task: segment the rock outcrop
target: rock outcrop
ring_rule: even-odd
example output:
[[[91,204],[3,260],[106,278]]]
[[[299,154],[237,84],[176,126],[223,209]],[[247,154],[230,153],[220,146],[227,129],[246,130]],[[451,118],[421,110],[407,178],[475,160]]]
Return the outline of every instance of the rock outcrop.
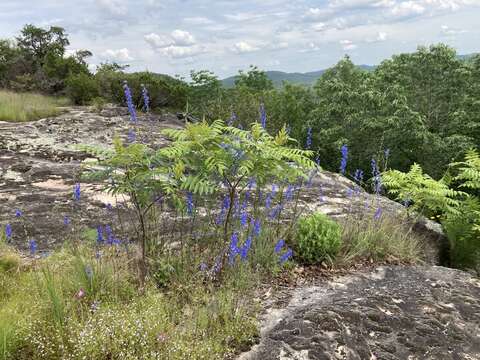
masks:
[[[108,107],[99,113],[85,107],[67,108],[63,115],[26,123],[0,122],[0,224],[13,223],[15,245],[26,249],[29,237],[36,239],[40,250],[50,248],[70,237],[72,226],[67,227],[63,225],[64,216],[69,216],[77,229],[87,226],[92,227],[110,222],[112,215],[106,206],[110,203],[116,205],[124,212],[129,210],[122,207],[122,199],[114,198],[100,191],[100,185],[82,182],[82,199],[76,205],[72,200],[73,185],[80,180],[81,163],[90,156],[75,147],[81,144],[108,147],[112,145],[113,137],[118,136],[126,141],[131,124],[126,108]],[[307,211],[317,210],[336,218],[368,214],[372,215],[380,207],[383,212],[395,215],[403,210],[401,205],[382,197],[369,194],[341,175],[323,171],[312,179],[311,184],[302,192],[300,205]],[[175,115],[168,114],[163,116],[151,115],[140,117],[136,129],[137,140],[157,148],[169,143],[160,133],[163,128],[184,126]],[[427,220],[415,221],[417,229],[427,234],[426,250],[428,262],[440,263],[440,249],[446,241],[439,228],[435,228],[436,224]],[[16,208],[23,210],[25,216],[19,219],[13,218]]]
[[[260,342],[248,352],[241,355],[238,360],[319,360],[338,359],[353,360],[458,359],[472,360],[480,358],[480,280],[460,271],[441,267],[415,267],[389,266],[342,277],[310,287],[295,288],[291,290],[291,299],[287,307],[272,308],[266,313],[262,322]]]

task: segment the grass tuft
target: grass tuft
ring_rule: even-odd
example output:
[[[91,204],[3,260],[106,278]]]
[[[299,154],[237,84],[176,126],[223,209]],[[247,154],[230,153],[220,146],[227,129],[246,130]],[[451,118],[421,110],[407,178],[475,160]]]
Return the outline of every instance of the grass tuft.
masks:
[[[68,104],[67,100],[63,98],[58,98],[50,97],[38,94],[26,93],[16,93],[8,91],[0,91],[0,121],[17,122],[21,122],[37,120],[42,118],[59,115],[61,112],[60,106],[64,106]]]

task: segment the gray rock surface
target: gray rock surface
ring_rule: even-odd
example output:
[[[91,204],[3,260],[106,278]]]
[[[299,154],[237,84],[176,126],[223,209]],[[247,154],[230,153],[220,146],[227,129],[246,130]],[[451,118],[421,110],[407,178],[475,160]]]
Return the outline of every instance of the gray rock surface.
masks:
[[[290,289],[291,299],[287,306],[280,308],[270,308],[263,318],[260,342],[248,352],[239,356],[238,360],[287,360],[368,359],[372,360],[417,359],[460,359],[471,360],[480,358],[480,280],[460,271],[436,266],[414,267],[390,266],[338,278],[313,286]]]
[[[66,112],[58,117],[23,123],[0,122],[0,226],[11,222],[13,229],[13,241],[20,248],[27,248],[29,239],[33,238],[37,241],[40,250],[48,249],[67,239],[70,232],[111,222],[114,215],[107,209],[107,204],[117,204],[122,210],[122,199],[112,197],[100,190],[102,184],[81,183],[82,194],[81,201],[76,204],[72,201],[73,185],[79,181],[82,163],[90,156],[75,147],[80,144],[104,147],[111,147],[114,135],[127,140],[129,128],[133,128],[126,109],[114,107],[106,107],[100,114],[87,107],[66,108]],[[156,147],[162,146],[168,142],[160,133],[162,129],[183,126],[174,115],[159,116],[158,115],[140,116],[136,129],[137,139]],[[65,227],[63,221],[65,216],[70,216],[73,226]],[[20,209],[25,215],[18,219],[14,217],[15,209]]]

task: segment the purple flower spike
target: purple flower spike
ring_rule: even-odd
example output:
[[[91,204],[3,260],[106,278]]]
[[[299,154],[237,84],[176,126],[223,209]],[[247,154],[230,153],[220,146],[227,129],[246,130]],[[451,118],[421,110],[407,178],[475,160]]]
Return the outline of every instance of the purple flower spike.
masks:
[[[144,110],[145,112],[149,112],[150,108],[150,100],[147,88],[142,84],[142,96],[144,103]]]
[[[312,144],[312,129],[313,128],[309,127],[307,129],[307,136],[306,145],[306,149],[310,149]]]
[[[7,242],[9,242],[12,236],[12,229],[11,224],[7,224],[5,228],[5,233],[7,240]]]
[[[37,244],[35,240],[33,239],[29,241],[29,245],[30,253],[33,257],[34,256],[37,250]]]
[[[123,84],[125,98],[126,102],[130,115],[130,120],[136,123],[137,121],[137,117],[135,107],[133,103],[131,92],[129,87],[126,80],[125,82],[124,80],[124,86]]]
[[[347,145],[343,145],[341,148],[342,159],[341,160],[340,171],[344,176],[345,174],[347,165],[348,155],[348,147]]]
[[[253,237],[249,236],[240,251],[240,254],[242,261],[245,261],[248,255],[248,253],[251,247],[252,242],[252,238]]]
[[[103,231],[102,226],[100,225],[98,226],[97,227],[97,242],[98,244],[102,244],[104,242]]]
[[[267,117],[264,105],[262,102],[260,105],[260,120],[262,128],[265,129],[266,127],[266,123]]]
[[[80,183],[76,183],[74,186],[73,196],[75,201],[79,201],[81,196],[81,190]]]
[[[380,219],[380,218],[382,214],[382,208],[380,207],[378,208],[377,209],[374,215],[374,219],[376,220]]]
[[[279,254],[285,244],[285,241],[282,239],[280,239],[277,243],[274,248],[275,253]]]
[[[238,253],[239,253],[238,242],[238,235],[236,232],[232,234],[230,245],[229,260],[229,264],[232,265],[234,264],[235,258]]]
[[[280,258],[280,264],[283,264],[293,256],[293,252],[292,249],[288,248],[287,252],[284,253]]]

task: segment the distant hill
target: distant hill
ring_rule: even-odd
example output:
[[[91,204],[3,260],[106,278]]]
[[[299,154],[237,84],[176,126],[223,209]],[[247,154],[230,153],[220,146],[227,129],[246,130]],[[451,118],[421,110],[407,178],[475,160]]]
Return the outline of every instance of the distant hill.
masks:
[[[316,81],[326,70],[320,70],[316,71],[303,73],[295,72],[292,73],[279,71],[266,71],[267,76],[273,81],[275,87],[280,87],[284,81],[296,84],[301,84],[310,86],[314,84]],[[232,76],[221,80],[224,87],[230,88],[234,86],[235,82],[236,76]],[[462,60],[469,60],[478,54],[474,53],[473,54],[459,55],[458,54],[458,58]],[[364,70],[372,71],[377,67],[373,65],[359,65],[358,67]]]
[[[278,87],[282,85],[283,81],[288,81],[288,82],[296,84],[313,85],[315,82],[326,70],[317,71],[302,73],[295,72],[291,73],[279,71],[266,71],[267,76],[274,82],[274,86]],[[232,76],[221,80],[223,85],[228,88],[234,86],[235,82],[236,76]],[[365,65],[360,65],[359,67],[365,70],[370,71],[375,69],[375,66]]]

